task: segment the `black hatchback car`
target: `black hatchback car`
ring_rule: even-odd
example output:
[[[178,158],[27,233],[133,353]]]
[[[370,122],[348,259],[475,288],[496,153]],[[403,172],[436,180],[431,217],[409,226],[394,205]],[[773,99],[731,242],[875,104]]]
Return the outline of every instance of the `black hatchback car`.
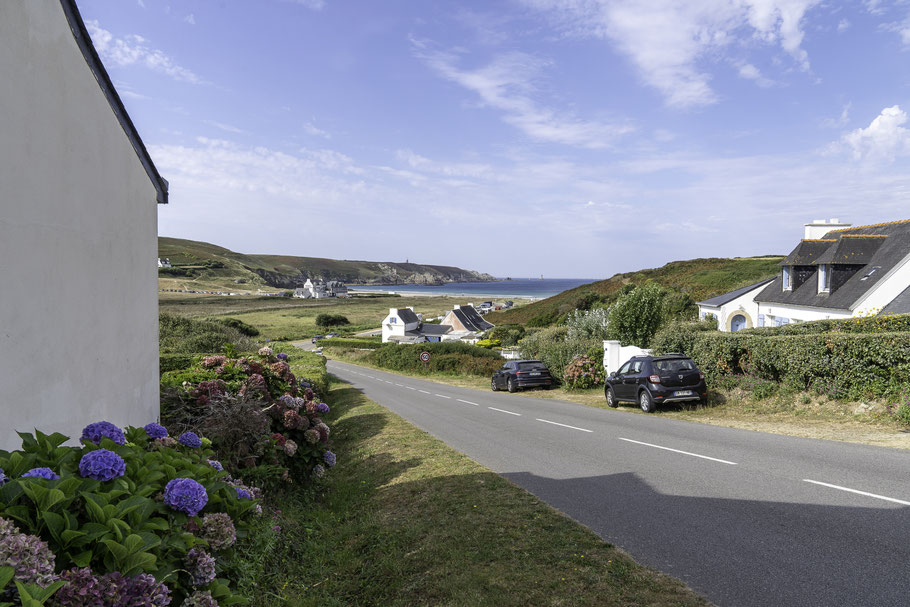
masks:
[[[667,354],[659,356],[638,356],[632,358],[606,378],[605,395],[608,406],[617,407],[620,402],[636,402],[644,412],[653,412],[660,403],[695,401],[705,402],[707,395],[707,389],[703,374],[691,359],[681,354]]]
[[[491,388],[494,392],[504,388],[511,392],[516,392],[519,388],[534,387],[553,387],[553,380],[549,370],[543,362],[535,360],[508,361],[499,371],[494,374],[491,380]]]

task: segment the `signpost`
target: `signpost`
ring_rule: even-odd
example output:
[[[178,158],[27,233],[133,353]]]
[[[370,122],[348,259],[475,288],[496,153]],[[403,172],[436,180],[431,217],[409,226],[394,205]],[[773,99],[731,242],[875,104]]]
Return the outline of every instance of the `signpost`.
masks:
[[[425,372],[427,368],[427,364],[430,359],[430,353],[426,351],[423,351],[419,356],[420,360],[422,361],[424,366],[424,367]]]

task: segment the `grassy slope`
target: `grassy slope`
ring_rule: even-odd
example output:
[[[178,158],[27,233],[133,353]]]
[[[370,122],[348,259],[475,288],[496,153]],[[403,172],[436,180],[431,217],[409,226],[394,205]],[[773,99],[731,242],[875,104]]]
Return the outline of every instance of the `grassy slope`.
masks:
[[[641,284],[652,281],[674,290],[690,293],[696,301],[706,299],[751,284],[772,276],[778,272],[781,255],[749,258],[710,258],[671,262],[660,268],[643,270],[615,275],[611,278],[575,288],[537,302],[511,310],[491,313],[486,319],[495,324],[526,323],[536,316],[551,313],[564,314],[575,307],[574,302],[588,292],[609,298],[615,298],[622,287],[628,284]]]
[[[254,596],[253,605],[309,605],[318,606],[367,605],[399,606],[422,605],[654,605],[708,605],[679,581],[636,564],[629,556],[521,489],[364,397],[362,393],[346,384],[337,384],[330,394],[333,440],[340,463],[326,476],[318,503],[289,494],[278,506],[282,511],[278,522],[283,532],[247,556],[251,567],[243,588]]]
[[[262,270],[292,277],[302,272],[312,276],[321,276],[341,279],[350,282],[378,280],[393,268],[403,278],[416,274],[428,274],[441,279],[470,273],[457,267],[404,263],[338,260],[322,258],[273,255],[257,255],[237,253],[213,244],[197,241],[165,237],[159,237],[158,257],[167,258],[175,265],[196,265],[209,261],[221,261],[227,268],[211,270],[200,270],[200,276],[197,280],[175,277],[162,278],[168,282],[166,288],[181,288],[177,283],[198,283],[196,288],[234,285],[234,290],[264,286],[265,282],[259,275],[247,269]],[[247,279],[247,283],[241,287],[233,283],[237,279]]]

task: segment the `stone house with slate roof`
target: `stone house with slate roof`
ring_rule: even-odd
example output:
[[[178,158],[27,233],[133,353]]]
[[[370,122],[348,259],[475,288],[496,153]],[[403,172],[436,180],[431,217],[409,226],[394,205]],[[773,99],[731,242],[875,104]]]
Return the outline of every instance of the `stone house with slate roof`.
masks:
[[[753,326],[778,326],[789,323],[872,315],[910,313],[910,220],[905,220],[855,227],[832,220],[829,224],[817,221],[806,225],[805,237],[781,263],[781,272],[764,286],[740,295],[738,299],[746,298],[741,316],[754,312]],[[701,316],[727,304],[716,301],[731,296],[735,292],[698,303]],[[719,324],[719,329],[728,331],[744,327],[741,319],[733,320],[738,313],[726,309],[727,323]]]
[[[22,443],[15,431],[57,431],[77,439],[86,424],[104,419],[118,425],[142,425],[157,419],[159,412],[158,346],[157,221],[158,205],[168,203],[168,183],[159,174],[96,51],[74,0],[22,0],[0,2],[0,119],[3,125],[0,140],[0,261],[0,283],[6,287],[0,300],[0,368],[4,369],[0,389],[0,449],[15,449]]]

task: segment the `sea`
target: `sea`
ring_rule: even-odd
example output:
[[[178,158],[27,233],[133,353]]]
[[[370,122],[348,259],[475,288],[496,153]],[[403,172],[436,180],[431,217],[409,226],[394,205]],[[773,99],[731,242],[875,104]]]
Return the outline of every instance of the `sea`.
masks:
[[[350,290],[359,291],[422,295],[486,297],[492,299],[508,299],[522,298],[543,299],[576,287],[593,282],[600,279],[567,278],[551,279],[527,278],[513,278],[509,280],[502,279],[489,282],[456,282],[437,286],[419,285],[389,285],[379,286],[373,285],[363,286],[349,285]]]

